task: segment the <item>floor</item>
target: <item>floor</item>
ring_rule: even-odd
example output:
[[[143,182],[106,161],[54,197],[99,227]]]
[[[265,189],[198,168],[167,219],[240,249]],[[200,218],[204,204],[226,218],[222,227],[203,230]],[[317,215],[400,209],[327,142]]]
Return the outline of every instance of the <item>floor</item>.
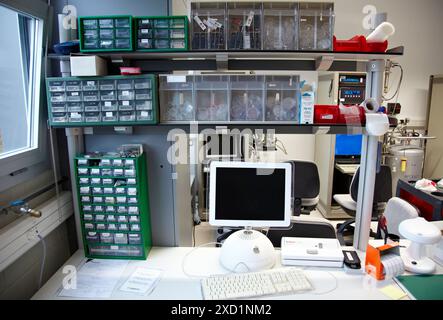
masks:
[[[211,226],[208,222],[202,222],[195,227],[195,246],[214,246],[218,235],[217,231],[218,227]],[[308,215],[303,215],[295,219],[309,220],[320,221],[326,221],[332,224],[335,229],[337,224],[345,222],[342,220],[328,220],[322,216],[321,212],[314,210]],[[376,230],[376,223],[372,222],[371,224],[372,230]]]

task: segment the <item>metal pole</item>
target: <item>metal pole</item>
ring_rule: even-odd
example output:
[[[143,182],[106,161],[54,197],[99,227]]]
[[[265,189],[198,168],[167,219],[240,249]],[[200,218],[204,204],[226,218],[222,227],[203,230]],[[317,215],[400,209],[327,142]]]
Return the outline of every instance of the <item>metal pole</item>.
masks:
[[[353,243],[355,248],[365,252],[369,239],[370,228],[372,215],[374,191],[377,163],[377,153],[379,136],[371,135],[366,131],[363,136],[360,170],[357,204],[354,239]],[[383,74],[385,65],[385,60],[372,60],[367,63],[366,98],[375,98],[380,105],[382,101]]]
[[[76,227],[77,236],[77,240],[79,249],[83,249],[83,240],[81,230],[80,214],[80,210],[78,202],[78,195],[76,182],[74,178],[76,174],[74,171],[74,157],[80,153],[84,152],[83,133],[82,128],[66,128],[65,132],[67,139],[68,152],[70,171],[71,181],[71,185],[73,201],[74,214]]]

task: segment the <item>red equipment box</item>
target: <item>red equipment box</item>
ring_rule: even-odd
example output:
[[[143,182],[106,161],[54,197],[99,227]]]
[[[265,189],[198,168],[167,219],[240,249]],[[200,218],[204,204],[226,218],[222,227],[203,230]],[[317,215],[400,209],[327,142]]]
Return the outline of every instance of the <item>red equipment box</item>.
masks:
[[[339,107],[336,105],[315,105],[314,108],[314,123],[317,124],[336,124],[338,123],[339,115]]]
[[[335,36],[333,38],[333,43],[334,51],[339,52],[386,52],[388,45],[388,41],[380,42],[367,42],[365,36],[361,35],[357,35],[350,39],[346,40],[337,40]]]

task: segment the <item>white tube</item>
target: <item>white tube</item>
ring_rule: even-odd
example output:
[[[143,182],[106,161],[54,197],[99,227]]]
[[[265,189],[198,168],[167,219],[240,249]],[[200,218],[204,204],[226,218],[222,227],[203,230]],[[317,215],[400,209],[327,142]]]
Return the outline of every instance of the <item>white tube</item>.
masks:
[[[58,14],[58,23],[59,39],[59,43],[62,43],[71,40],[71,30],[69,29],[64,28],[64,24],[63,23],[65,17],[67,17],[63,14]]]
[[[396,32],[395,31],[394,25],[388,22],[383,22],[369,35],[365,39],[369,42],[383,42],[385,41]]]
[[[369,98],[362,102],[361,105],[364,109],[366,113],[376,113],[378,110],[380,106],[378,102],[374,99],[373,98]]]

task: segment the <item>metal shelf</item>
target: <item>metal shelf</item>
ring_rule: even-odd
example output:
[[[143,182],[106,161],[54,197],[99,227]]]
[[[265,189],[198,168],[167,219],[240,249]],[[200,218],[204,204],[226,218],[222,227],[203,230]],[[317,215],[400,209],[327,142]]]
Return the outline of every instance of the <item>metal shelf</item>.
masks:
[[[166,71],[195,70],[272,70],[339,71],[354,71],[365,68],[365,62],[376,59],[387,59],[403,55],[404,49],[402,46],[391,49],[383,53],[353,52],[309,51],[266,51],[262,50],[212,51],[154,52],[105,52],[95,54],[116,64],[129,65],[141,67],[143,71],[157,72]],[[48,59],[68,60],[69,56],[49,54]],[[76,53],[72,56],[89,55],[82,53]]]

